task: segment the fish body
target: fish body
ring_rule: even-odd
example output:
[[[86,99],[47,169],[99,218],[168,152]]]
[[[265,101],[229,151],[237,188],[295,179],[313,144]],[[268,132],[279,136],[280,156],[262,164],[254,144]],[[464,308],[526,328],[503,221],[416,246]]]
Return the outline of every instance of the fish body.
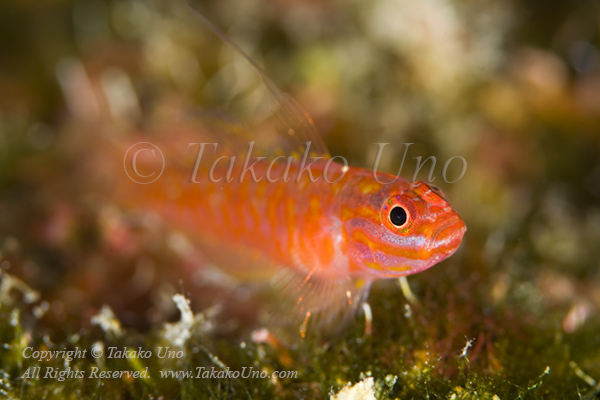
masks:
[[[371,170],[346,166],[329,159],[316,160],[307,168],[298,158],[286,162],[258,159],[244,173],[244,166],[226,162],[212,163],[191,174],[191,168],[167,168],[157,181],[147,185],[140,185],[123,197],[137,206],[156,212],[172,225],[195,238],[207,255],[236,276],[251,280],[269,279],[276,271],[288,273],[289,293],[301,298],[314,297],[302,312],[331,306],[338,309],[360,297],[374,280],[404,276],[420,272],[451,256],[459,247],[466,229],[465,224],[438,190],[421,181],[412,183],[388,174],[377,173],[377,179]]]
[[[336,279],[357,278],[369,280],[404,276],[420,272],[449,257],[457,250],[466,229],[465,224],[440,193],[421,181],[412,183],[400,178],[389,184],[378,183],[369,169],[348,167],[332,162],[325,171],[326,162],[318,162],[311,165],[310,174],[305,170],[302,175],[298,164],[276,164],[269,169],[269,163],[259,161],[252,168],[258,180],[246,175],[240,182],[239,176],[231,177],[231,182],[212,182],[206,177],[195,182],[185,182],[186,174],[173,171],[171,177],[167,176],[151,188],[144,202],[177,227],[210,240],[228,242],[234,252],[236,248],[253,249],[271,263],[288,267],[303,273],[315,271],[320,275]],[[404,207],[408,213],[406,225],[400,228],[390,223],[389,212],[395,207]],[[379,173],[378,181],[393,181],[395,177]],[[226,179],[227,169],[213,171],[213,175]],[[324,179],[325,174],[342,178],[334,182]],[[267,174],[277,181],[267,180]],[[163,181],[167,186],[159,187]]]

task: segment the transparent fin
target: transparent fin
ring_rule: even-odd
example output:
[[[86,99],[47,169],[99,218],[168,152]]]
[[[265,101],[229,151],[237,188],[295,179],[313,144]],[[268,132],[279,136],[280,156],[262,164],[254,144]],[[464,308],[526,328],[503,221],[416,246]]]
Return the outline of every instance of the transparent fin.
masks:
[[[306,142],[311,142],[311,156],[317,157],[330,158],[330,154],[324,142],[315,127],[312,118],[292,96],[280,90],[274,82],[270,79],[262,68],[254,61],[235,43],[222,31],[189,3],[189,8],[203,23],[207,27],[226,44],[230,46],[242,57],[246,60],[249,64],[260,76],[274,101],[273,115],[275,119],[274,123],[280,144],[276,156],[285,151],[288,155],[300,154],[304,151]]]
[[[303,338],[309,335],[311,331],[335,334],[345,327],[361,309],[369,293],[370,284],[361,281],[334,279],[320,275],[314,270],[304,274],[290,269],[283,269],[274,281],[274,286],[282,300],[272,318],[272,324],[278,326],[284,326],[296,332]]]

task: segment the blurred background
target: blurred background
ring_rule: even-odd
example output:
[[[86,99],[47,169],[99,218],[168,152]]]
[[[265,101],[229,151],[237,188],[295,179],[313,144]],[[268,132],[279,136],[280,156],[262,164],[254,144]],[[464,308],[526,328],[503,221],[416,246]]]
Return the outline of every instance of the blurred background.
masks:
[[[378,142],[388,142],[379,170],[396,174],[407,142],[411,143],[401,175],[411,180],[416,157],[436,157],[433,183],[441,187],[469,228],[456,256],[409,280],[424,306],[419,336],[439,358],[463,347],[466,338],[477,338],[475,364],[479,374],[536,377],[552,364],[550,394],[593,391],[600,374],[600,289],[600,3],[590,0],[566,1],[340,0],[225,0],[193,3],[266,70],[270,77],[309,111],[332,154],[345,156],[353,166],[372,167]],[[126,327],[143,330],[177,315],[169,296],[183,290],[200,309],[209,305],[213,292],[206,287],[207,276],[194,272],[199,258],[187,239],[173,233],[159,221],[129,214],[107,199],[96,196],[80,170],[86,158],[94,157],[96,134],[130,135],[143,130],[157,104],[194,109],[222,109],[245,121],[269,111],[268,103],[255,91],[260,83],[240,56],[210,33],[183,2],[128,0],[34,1],[11,0],[0,3],[0,257],[2,270],[41,294],[44,326],[49,334],[86,325],[103,304],[108,304]],[[375,334],[397,339],[393,321],[404,312],[399,290],[383,285],[373,288]],[[442,165],[456,155],[467,161],[465,177],[450,184],[442,179]],[[229,318],[237,327],[255,323],[246,319],[247,309],[230,307]],[[516,367],[517,354],[528,354],[535,366],[523,372]],[[455,370],[440,363],[440,375],[452,377]],[[459,162],[448,170],[448,181],[459,175]],[[418,364],[419,352],[406,357]],[[428,164],[418,177],[426,180]]]

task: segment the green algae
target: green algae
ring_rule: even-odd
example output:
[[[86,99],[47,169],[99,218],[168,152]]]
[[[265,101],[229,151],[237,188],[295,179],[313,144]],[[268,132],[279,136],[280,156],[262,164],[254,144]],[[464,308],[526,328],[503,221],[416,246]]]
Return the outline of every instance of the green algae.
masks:
[[[584,370],[593,371],[597,361],[594,345],[589,346],[588,332],[566,337],[559,327],[544,330],[534,321],[516,323],[510,311],[500,310],[494,317],[472,314],[467,302],[458,302],[440,318],[431,303],[412,308],[399,296],[383,296],[375,290],[371,304],[374,310],[373,335],[365,335],[362,321],[358,318],[341,337],[330,339],[311,337],[298,343],[280,348],[271,344],[219,338],[205,328],[209,321],[201,314],[192,317],[179,334],[180,343],[174,343],[173,335],[165,337],[165,328],[158,327],[144,336],[127,330],[118,335],[108,329],[83,330],[52,344],[25,302],[13,300],[21,294],[13,290],[2,300],[2,351],[3,391],[8,398],[143,398],[245,398],[323,398],[342,389],[346,384],[372,377],[379,386],[376,398],[446,398],[450,399],[567,398],[593,394],[592,390],[578,374]],[[23,349],[30,346],[34,349],[81,349],[104,348],[106,356],[98,359],[89,356],[67,362],[59,358],[47,361],[39,361],[24,357]],[[245,378],[228,376],[226,371],[246,371],[258,371],[268,375],[275,371],[298,371],[298,376],[290,379]],[[101,371],[149,371],[148,379],[94,379],[94,368]],[[106,358],[110,347],[154,352],[150,358]],[[193,377],[162,377],[160,371],[193,371]],[[72,376],[60,381],[57,371],[82,371],[84,378]],[[161,357],[161,347],[183,356]],[[471,321],[458,321],[456,316],[468,311]],[[30,377],[36,367],[41,367],[41,378]],[[200,376],[202,371],[212,371],[213,378]],[[390,310],[404,310],[392,318]],[[397,287],[384,290],[386,295]]]

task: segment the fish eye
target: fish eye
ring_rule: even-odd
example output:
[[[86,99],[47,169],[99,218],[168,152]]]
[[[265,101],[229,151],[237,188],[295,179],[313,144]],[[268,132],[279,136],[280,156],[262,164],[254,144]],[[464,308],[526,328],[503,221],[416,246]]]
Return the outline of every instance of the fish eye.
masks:
[[[408,214],[405,208],[400,206],[397,206],[392,208],[389,214],[389,219],[391,223],[395,226],[399,228],[405,225],[408,219]]]

